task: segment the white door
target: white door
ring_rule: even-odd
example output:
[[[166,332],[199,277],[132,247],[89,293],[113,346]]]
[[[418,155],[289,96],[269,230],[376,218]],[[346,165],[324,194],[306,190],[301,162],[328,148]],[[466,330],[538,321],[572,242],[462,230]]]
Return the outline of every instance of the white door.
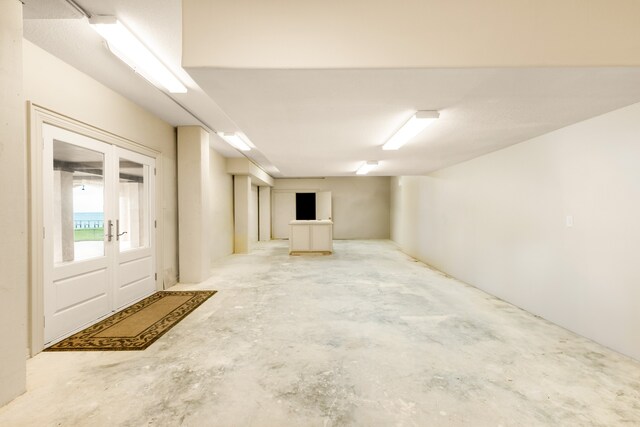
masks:
[[[332,219],[332,214],[331,191],[324,191],[322,192],[316,192],[316,219],[321,220]]]
[[[124,150],[109,144],[50,125],[43,125],[44,253],[44,279],[45,343],[50,344],[104,317],[120,307],[150,294],[155,290],[154,234],[152,230],[154,182],[153,169],[154,159]]]
[[[117,205],[118,215],[115,220],[115,228],[112,233],[116,243],[116,276],[114,309],[118,309],[152,293],[156,288],[154,255],[155,251],[155,223],[151,225],[151,218],[155,218],[154,207],[156,203],[151,203],[152,195],[155,194],[153,175],[154,175],[154,159],[149,157],[120,148],[115,148],[118,162],[118,182],[117,186],[118,196],[114,201]]]
[[[44,207],[44,279],[45,342],[49,342],[68,333],[81,326],[109,313],[112,306],[111,284],[113,279],[113,265],[109,255],[111,251],[108,243],[104,238],[104,219],[113,216],[112,208],[108,202],[110,189],[107,183],[113,180],[113,171],[108,166],[109,160],[108,156],[109,146],[98,141],[61,129],[46,125],[43,128],[44,145],[43,149]]]
[[[272,235],[274,239],[289,239],[289,221],[296,219],[296,197],[295,192],[273,192],[272,227]]]

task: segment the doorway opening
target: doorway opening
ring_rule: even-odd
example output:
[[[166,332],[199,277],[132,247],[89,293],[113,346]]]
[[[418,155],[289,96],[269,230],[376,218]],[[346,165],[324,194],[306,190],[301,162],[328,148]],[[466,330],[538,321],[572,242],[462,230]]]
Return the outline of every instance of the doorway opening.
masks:
[[[316,220],[316,192],[312,193],[296,193],[296,201],[295,205],[296,209],[296,220]]]

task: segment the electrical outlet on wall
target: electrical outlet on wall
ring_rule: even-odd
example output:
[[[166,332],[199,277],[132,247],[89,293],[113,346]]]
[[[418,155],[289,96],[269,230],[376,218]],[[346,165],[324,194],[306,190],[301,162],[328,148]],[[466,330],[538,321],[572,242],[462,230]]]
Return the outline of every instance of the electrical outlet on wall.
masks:
[[[567,215],[566,218],[566,227],[573,227],[573,216],[571,215]]]

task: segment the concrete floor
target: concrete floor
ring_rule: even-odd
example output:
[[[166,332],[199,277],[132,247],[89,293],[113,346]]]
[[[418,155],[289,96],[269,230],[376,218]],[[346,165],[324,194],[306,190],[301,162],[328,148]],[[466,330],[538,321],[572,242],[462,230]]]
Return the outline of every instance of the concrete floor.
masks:
[[[148,349],[141,352],[42,353],[28,362],[28,392],[0,410],[0,426],[333,426],[437,426],[640,425],[640,364],[437,272],[401,253],[392,243],[384,241],[336,241],[334,256],[288,256],[286,242],[260,243],[253,254],[229,256],[216,264],[213,278],[197,286],[179,285],[173,289],[216,289],[220,291]]]

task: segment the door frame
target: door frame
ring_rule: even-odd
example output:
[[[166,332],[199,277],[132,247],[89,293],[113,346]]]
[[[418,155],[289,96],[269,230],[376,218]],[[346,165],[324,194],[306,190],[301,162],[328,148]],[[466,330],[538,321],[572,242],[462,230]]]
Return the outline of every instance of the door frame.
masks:
[[[28,206],[29,216],[29,309],[29,335],[27,353],[32,357],[42,351],[44,347],[44,227],[43,209],[44,205],[43,170],[43,125],[48,124],[135,152],[154,158],[156,171],[156,183],[161,182],[163,178],[162,161],[162,153],[130,140],[60,114],[41,106],[28,102],[27,109],[28,132],[27,137],[28,146],[29,194]],[[162,185],[155,184],[156,237],[155,271],[157,275],[156,290],[164,289],[163,276],[163,241],[157,237],[163,235],[163,219],[161,214],[163,203]]]

